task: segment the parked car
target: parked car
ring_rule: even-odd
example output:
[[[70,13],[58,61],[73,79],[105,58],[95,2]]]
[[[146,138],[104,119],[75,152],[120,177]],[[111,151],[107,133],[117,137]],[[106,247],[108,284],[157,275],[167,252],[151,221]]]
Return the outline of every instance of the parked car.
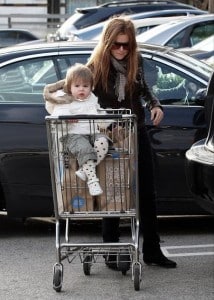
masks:
[[[21,43],[31,41],[38,40],[39,38],[28,30],[18,29],[0,29],[0,48],[6,47]]]
[[[53,209],[48,150],[45,122],[46,113],[43,97],[43,89],[46,84],[55,82],[65,77],[67,68],[77,62],[85,63],[95,46],[97,42],[83,42],[61,42],[37,44],[29,46],[22,46],[0,49],[0,157],[0,211],[6,211],[10,217],[49,216],[53,215]],[[144,65],[147,82],[159,98],[164,108],[165,117],[159,127],[154,127],[150,120],[150,113],[146,109],[146,121],[155,156],[156,164],[158,207],[158,214],[193,214],[204,213],[197,205],[187,185],[185,174],[185,151],[189,149],[193,142],[203,138],[207,135],[207,129],[204,120],[204,113],[203,100],[197,98],[197,91],[207,88],[208,82],[213,70],[208,65],[167,47],[139,44],[139,48],[144,58]]]
[[[208,59],[213,56],[214,58],[214,34],[196,44],[191,47],[181,48],[178,50],[186,54],[190,55],[199,59],[204,60]]]
[[[214,69],[214,56],[212,56],[206,59],[201,60],[203,61],[209,65]]]
[[[165,24],[160,25],[152,29],[137,36],[137,42],[149,43],[159,45],[164,45],[172,47],[176,49],[186,47],[190,47],[192,46],[213,34],[214,30],[214,14],[209,14],[201,16],[193,16],[184,20],[176,20],[172,22]]]
[[[214,176],[214,72],[209,83],[205,105],[205,110],[207,113],[207,122],[209,125],[209,129],[207,137],[193,144],[190,149],[186,153],[186,170],[188,182],[190,189],[195,196],[199,204],[206,210],[210,213],[214,214],[214,186],[213,182]]]
[[[202,10],[198,9],[194,9],[188,7],[182,8],[178,5],[172,9],[168,6],[165,5],[158,9],[151,10],[153,6],[150,5],[145,8],[145,5],[142,6],[143,11],[138,13],[125,12],[117,13],[117,15],[127,15],[133,20],[149,18],[169,17],[178,16],[184,16],[203,15],[207,14],[207,11]],[[59,28],[54,35],[51,35],[57,40],[67,40],[70,36],[72,34],[77,34],[81,31],[88,28],[89,27],[97,25],[100,23],[104,22],[108,19],[114,15],[114,14],[108,16],[108,17],[86,26],[75,27],[73,24],[75,21],[75,13],[74,15],[67,19]],[[154,5],[157,7],[161,4],[156,2]]]
[[[68,27],[68,23],[69,25],[70,31],[74,32],[76,30],[90,26],[106,20],[113,15],[126,14],[128,15],[143,12],[154,11],[158,11],[168,9],[185,9],[198,10],[197,8],[190,5],[183,4],[176,1],[166,0],[153,1],[153,0],[145,1],[115,1],[106,3],[98,6],[92,7],[80,8],[76,8],[75,13],[69,18],[65,22],[62,27]],[[62,32],[64,29],[62,28]]]
[[[97,24],[78,30],[78,32],[73,34],[70,34],[69,39],[70,40],[99,40],[100,36],[102,32],[103,28],[107,21],[103,22],[101,22]],[[185,16],[178,16],[180,17],[175,16],[177,17],[152,18],[148,18],[142,19],[132,20],[136,30],[136,33],[139,34],[161,24],[175,20],[179,18],[188,18]]]

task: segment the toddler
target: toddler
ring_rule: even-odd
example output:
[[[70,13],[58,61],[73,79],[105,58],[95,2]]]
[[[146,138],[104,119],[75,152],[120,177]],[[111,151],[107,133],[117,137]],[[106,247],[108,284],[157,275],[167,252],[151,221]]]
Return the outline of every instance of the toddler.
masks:
[[[102,112],[96,96],[92,93],[93,83],[93,75],[89,68],[81,64],[76,64],[68,69],[65,81],[63,80],[54,84],[47,85],[44,90],[44,97],[46,101],[46,109],[53,116],[65,115],[98,114],[102,114]],[[62,137],[61,140],[64,144],[67,150],[76,157],[80,168],[76,171],[76,175],[81,179],[87,182],[89,192],[93,197],[102,194],[103,192],[96,174],[96,167],[105,157],[108,151],[108,139],[106,135],[100,133],[97,123],[90,124],[89,120],[79,121],[76,120],[69,124],[68,134]]]

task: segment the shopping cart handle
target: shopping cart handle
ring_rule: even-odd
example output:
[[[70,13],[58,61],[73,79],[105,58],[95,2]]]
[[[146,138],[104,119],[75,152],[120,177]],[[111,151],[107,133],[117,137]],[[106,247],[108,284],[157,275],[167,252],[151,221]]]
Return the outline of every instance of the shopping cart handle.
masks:
[[[84,114],[86,115],[68,115],[58,116],[57,118],[61,120],[74,119],[84,120],[83,119],[90,120],[94,119],[97,120],[104,119],[102,120],[109,119],[121,119],[125,117],[130,117],[131,115],[114,114],[110,114],[102,115],[104,114],[98,115],[90,115]]]

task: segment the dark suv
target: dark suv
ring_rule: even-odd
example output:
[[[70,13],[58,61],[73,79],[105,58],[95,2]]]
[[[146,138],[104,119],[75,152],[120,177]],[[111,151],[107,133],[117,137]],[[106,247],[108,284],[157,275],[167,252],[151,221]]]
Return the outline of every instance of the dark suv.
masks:
[[[78,29],[84,28],[91,25],[107,20],[110,16],[121,14],[126,14],[128,15],[143,12],[158,10],[179,9],[183,8],[192,9],[196,9],[195,7],[174,1],[168,0],[164,1],[164,0],[157,1],[149,0],[143,1],[117,1],[109,2],[99,6],[83,8],[77,8],[75,12],[67,21],[73,25],[73,30]]]

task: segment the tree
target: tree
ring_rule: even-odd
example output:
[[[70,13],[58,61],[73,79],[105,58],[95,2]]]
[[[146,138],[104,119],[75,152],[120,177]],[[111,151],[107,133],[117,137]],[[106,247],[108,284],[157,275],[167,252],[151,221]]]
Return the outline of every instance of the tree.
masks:
[[[209,4],[208,9],[210,13],[214,13],[214,1],[213,0],[209,0]]]
[[[212,0],[193,0],[193,5],[198,8],[203,10],[207,10],[211,13],[214,13],[214,1]]]

